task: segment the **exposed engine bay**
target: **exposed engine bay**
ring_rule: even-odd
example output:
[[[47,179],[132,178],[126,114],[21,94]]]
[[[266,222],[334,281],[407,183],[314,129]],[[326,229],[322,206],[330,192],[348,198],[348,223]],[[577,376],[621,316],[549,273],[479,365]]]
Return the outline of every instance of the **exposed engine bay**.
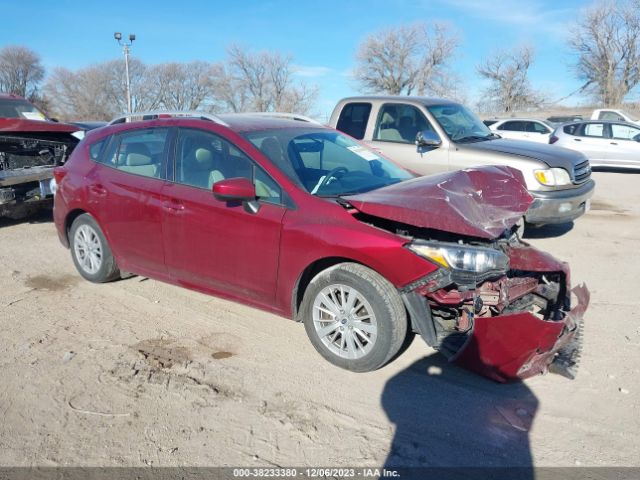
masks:
[[[12,218],[19,218],[28,215],[45,203],[50,203],[52,196],[51,183],[53,168],[64,163],[79,141],[76,137],[66,132],[8,132],[0,134],[0,216],[6,216]]]

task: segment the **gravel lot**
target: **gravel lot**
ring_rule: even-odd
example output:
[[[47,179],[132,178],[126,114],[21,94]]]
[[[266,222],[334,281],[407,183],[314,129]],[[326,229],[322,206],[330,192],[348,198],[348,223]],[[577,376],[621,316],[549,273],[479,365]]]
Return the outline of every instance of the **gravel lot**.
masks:
[[[499,385],[449,365],[417,338],[403,355],[387,367],[370,374],[352,374],[327,364],[312,348],[301,325],[267,313],[137,276],[105,285],[90,285],[75,272],[69,253],[59,243],[50,216],[29,222],[0,221],[0,414],[0,466],[184,466],[359,466],[404,465],[639,466],[640,424],[640,314],[638,310],[640,283],[640,174],[596,172],[597,192],[590,212],[569,228],[560,227],[529,230],[529,242],[571,263],[573,283],[586,282],[591,291],[591,305],[586,316],[584,355],[576,381],[548,374],[519,384]]]

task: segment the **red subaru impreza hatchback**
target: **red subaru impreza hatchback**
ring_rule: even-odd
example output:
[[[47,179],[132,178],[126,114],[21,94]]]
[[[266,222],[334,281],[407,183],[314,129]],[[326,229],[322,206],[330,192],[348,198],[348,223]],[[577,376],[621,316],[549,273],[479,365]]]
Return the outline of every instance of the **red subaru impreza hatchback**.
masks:
[[[253,115],[199,116],[152,115],[146,120],[117,123],[88,133],[64,165],[56,169],[55,221],[60,241],[69,248],[78,273],[93,283],[119,279],[121,272],[135,273],[249,304],[303,322],[313,347],[331,363],[356,372],[375,370],[390,361],[413,331],[452,361],[501,382],[552,370],[573,377],[578,354],[580,325],[590,296],[583,286],[570,291],[567,265],[519,240],[515,225],[532,202],[519,172],[508,167],[487,167],[418,178],[341,132],[309,122]]]

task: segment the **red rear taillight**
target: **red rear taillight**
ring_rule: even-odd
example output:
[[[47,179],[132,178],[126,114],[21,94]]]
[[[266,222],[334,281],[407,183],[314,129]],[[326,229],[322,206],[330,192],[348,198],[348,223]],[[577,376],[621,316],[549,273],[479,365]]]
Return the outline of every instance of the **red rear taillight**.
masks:
[[[553,144],[559,140],[559,138],[557,136],[553,135],[549,138],[549,144]]]
[[[53,174],[57,185],[59,185],[67,173],[67,170],[63,167],[56,167],[58,168],[54,168]]]

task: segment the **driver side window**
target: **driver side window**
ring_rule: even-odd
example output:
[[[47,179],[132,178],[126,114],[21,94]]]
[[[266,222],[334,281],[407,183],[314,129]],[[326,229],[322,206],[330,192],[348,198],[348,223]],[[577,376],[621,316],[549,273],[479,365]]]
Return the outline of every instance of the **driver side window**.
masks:
[[[384,104],[380,110],[377,121],[374,133],[373,140],[411,144],[415,143],[417,132],[425,130],[434,130],[421,111],[412,105],[402,104]]]
[[[235,146],[222,137],[211,132],[193,129],[181,129],[178,137],[175,171],[176,181],[181,184],[209,190],[215,183],[228,178],[246,178],[252,181],[256,188],[256,195],[259,199],[273,203],[281,203],[282,193],[281,188],[266,172]]]

